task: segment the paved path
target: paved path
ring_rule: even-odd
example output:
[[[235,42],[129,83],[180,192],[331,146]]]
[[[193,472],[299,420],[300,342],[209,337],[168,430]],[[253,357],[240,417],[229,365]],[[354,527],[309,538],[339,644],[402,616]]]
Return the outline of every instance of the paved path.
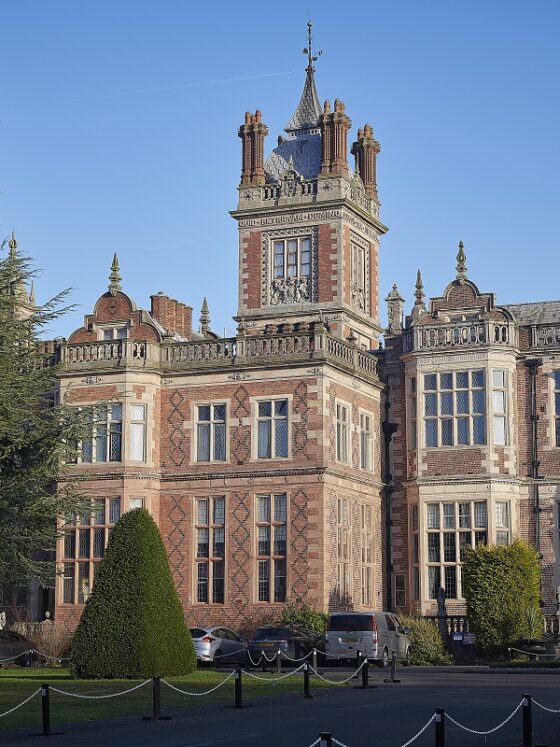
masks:
[[[130,717],[108,722],[89,722],[64,726],[65,735],[53,737],[47,742],[41,737],[30,738],[24,732],[17,736],[0,734],[0,744],[11,747],[41,744],[84,747],[134,747],[142,745],[174,747],[308,747],[317,739],[319,731],[329,731],[341,742],[349,747],[400,747],[415,734],[434,712],[435,707],[442,707],[457,720],[470,727],[480,730],[495,727],[512,711],[526,692],[549,708],[560,708],[560,672],[489,672],[419,671],[413,669],[400,671],[401,685],[385,685],[366,691],[345,687],[317,691],[312,699],[307,700],[300,696],[275,694],[249,703],[241,710],[221,705],[206,705],[202,702],[177,714],[169,722],[146,722]],[[446,728],[446,747],[513,747],[521,744],[521,715],[519,711],[502,730],[486,738],[469,734],[447,722]],[[535,744],[560,747],[560,719],[535,707],[533,713]],[[433,725],[413,743],[414,747],[434,747],[434,738]],[[373,680],[381,682],[381,674],[375,671]]]

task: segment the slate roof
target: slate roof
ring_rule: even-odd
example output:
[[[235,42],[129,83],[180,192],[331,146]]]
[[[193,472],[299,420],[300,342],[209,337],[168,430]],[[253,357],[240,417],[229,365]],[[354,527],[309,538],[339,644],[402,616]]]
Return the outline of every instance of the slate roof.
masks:
[[[544,301],[540,302],[504,305],[503,307],[510,311],[519,325],[528,326],[542,324],[560,324],[560,301]]]
[[[317,128],[319,123],[319,118],[322,112],[314,80],[313,68],[308,68],[303,91],[298,105],[294,113],[284,129],[288,133],[301,130]]]
[[[293,163],[293,168],[306,179],[315,178],[319,173],[321,166],[321,140],[320,133],[308,132],[299,132],[293,139],[284,140],[272,152],[265,164],[265,170],[269,181],[275,182],[279,181],[287,167],[291,155]]]

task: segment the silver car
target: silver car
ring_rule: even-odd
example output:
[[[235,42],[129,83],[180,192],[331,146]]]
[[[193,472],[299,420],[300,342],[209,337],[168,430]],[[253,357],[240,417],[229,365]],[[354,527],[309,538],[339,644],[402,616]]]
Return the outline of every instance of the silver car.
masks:
[[[213,663],[217,666],[235,663],[245,664],[247,644],[233,630],[220,626],[213,626],[206,628],[191,628],[191,634],[197,658],[201,662]]]
[[[373,612],[342,612],[329,614],[326,638],[326,658],[341,660],[355,658],[358,651],[369,660],[375,662],[382,667],[388,666],[394,651],[397,655],[397,660],[407,665],[411,663],[412,655],[412,645],[406,630],[394,613],[377,611]]]

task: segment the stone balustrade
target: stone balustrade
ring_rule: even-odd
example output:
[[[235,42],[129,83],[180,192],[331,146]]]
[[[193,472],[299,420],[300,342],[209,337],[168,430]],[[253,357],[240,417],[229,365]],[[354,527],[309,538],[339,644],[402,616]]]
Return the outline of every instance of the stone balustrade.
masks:
[[[216,368],[248,367],[275,363],[328,362],[369,378],[377,378],[377,358],[342,339],[334,337],[320,326],[316,329],[307,329],[300,331],[267,330],[265,334],[253,336],[242,334],[235,338],[230,338],[158,343],[132,340],[99,341],[87,343],[58,343],[50,352],[50,362],[59,364],[67,371],[97,370],[120,368],[154,368],[164,372]]]
[[[560,348],[560,326],[556,325],[544,325],[540,326],[532,326],[532,347],[543,348]]]
[[[515,344],[515,333],[514,326],[510,323],[487,322],[466,322],[425,326],[416,326],[406,331],[405,336],[405,352],[449,348],[460,348],[474,346],[481,346],[502,345],[507,346]]]

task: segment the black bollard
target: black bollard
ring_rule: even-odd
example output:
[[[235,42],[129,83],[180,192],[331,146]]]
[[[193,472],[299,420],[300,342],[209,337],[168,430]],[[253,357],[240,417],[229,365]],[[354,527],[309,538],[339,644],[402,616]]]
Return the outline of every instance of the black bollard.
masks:
[[[332,747],[332,733],[320,732],[319,735],[320,743],[319,747]]]
[[[261,649],[261,670],[263,673],[267,671],[266,664],[267,664],[264,650]]]
[[[41,734],[32,734],[29,736],[51,736],[64,734],[64,732],[52,732],[50,726],[50,701],[49,684],[42,684],[40,692],[41,692],[42,725],[42,730]]]
[[[308,663],[307,662],[303,664],[304,680],[304,698],[311,698],[312,696],[310,690],[310,672]]]
[[[362,679],[362,689],[367,689],[368,685],[369,667],[367,658],[364,658],[362,667],[361,671]]]
[[[441,708],[436,708],[435,713],[435,747],[445,747],[445,710]]]
[[[161,680],[159,676],[152,676],[152,715],[143,717],[142,720],[146,721],[155,720],[171,720],[171,716],[161,716]]]
[[[533,747],[533,738],[532,715],[532,700],[531,695],[524,695],[522,711],[523,719],[523,747]]]
[[[27,665],[28,667],[32,667],[33,663],[33,649],[30,649],[28,652],[28,661]]]
[[[312,654],[312,666],[316,673],[318,671],[317,654],[317,650],[318,649],[314,648]]]
[[[357,650],[356,653],[356,668],[358,668],[359,667],[362,660],[362,654],[361,650]],[[360,673],[358,672],[357,671],[356,678],[360,678]]]
[[[51,732],[50,729],[50,705],[49,684],[42,684],[41,689],[42,722],[42,736],[49,736]]]
[[[281,652],[282,651],[278,650],[276,656],[276,670],[277,674],[281,674],[282,668],[282,663]]]
[[[235,707],[239,708],[243,708],[242,685],[242,672],[241,668],[236,668],[234,677],[235,683],[234,696],[235,694]]]

